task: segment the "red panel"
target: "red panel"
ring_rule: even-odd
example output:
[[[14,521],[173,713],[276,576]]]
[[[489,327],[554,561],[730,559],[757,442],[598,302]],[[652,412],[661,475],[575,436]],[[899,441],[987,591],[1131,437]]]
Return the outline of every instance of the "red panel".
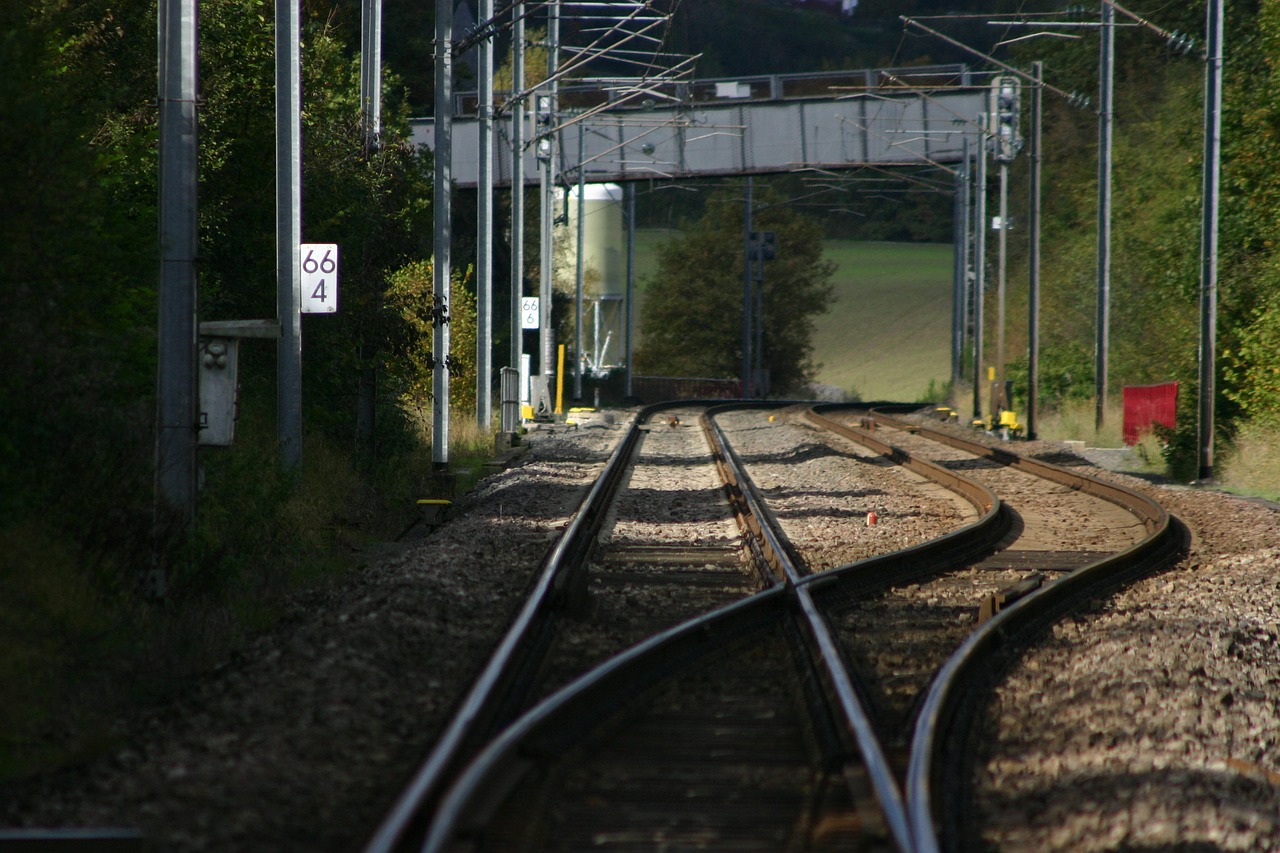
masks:
[[[1154,424],[1160,424],[1171,429],[1175,428],[1178,387],[1177,381],[1145,386],[1124,386],[1123,391],[1123,403],[1124,409],[1123,432],[1124,441],[1130,445],[1136,444],[1141,434],[1151,431]]]

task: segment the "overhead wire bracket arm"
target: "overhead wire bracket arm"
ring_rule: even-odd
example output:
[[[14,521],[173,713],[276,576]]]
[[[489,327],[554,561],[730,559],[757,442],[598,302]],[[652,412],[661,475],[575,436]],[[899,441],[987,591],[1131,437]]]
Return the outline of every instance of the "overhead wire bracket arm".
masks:
[[[1035,79],[1032,75],[967,45],[919,22],[907,16],[899,16],[905,25],[913,26],[950,44],[984,60],[1018,77],[1022,80],[1032,85],[1036,85],[1061,97],[1073,105],[1082,106],[1088,104],[1088,97],[1074,93],[1069,93],[1059,88]]]

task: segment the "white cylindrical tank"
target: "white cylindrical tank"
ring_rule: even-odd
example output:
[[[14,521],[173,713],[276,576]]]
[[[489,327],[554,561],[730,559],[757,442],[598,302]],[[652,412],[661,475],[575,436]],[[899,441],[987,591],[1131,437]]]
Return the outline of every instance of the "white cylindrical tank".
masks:
[[[584,294],[593,297],[603,295],[623,295],[625,291],[625,235],[623,229],[622,188],[616,184],[586,184],[583,188],[583,236]],[[567,251],[563,256],[571,268],[576,262],[579,207],[578,188],[572,185],[569,189],[568,222],[562,231]],[[570,269],[564,278],[575,282],[576,270]]]
[[[583,198],[579,204],[578,186],[568,187],[567,223],[557,230],[558,262],[557,286],[575,294],[577,278],[577,244],[580,209],[582,218],[583,250],[582,255],[584,360],[589,370],[597,373],[621,365],[623,358],[626,280],[626,240],[623,225],[623,190],[618,184],[586,184],[583,188]]]

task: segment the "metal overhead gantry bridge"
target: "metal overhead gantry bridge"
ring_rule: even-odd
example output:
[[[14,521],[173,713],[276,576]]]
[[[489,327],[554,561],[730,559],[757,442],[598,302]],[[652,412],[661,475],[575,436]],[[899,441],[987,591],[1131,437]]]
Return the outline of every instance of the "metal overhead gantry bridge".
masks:
[[[555,149],[559,174],[577,176],[580,166],[591,183],[845,169],[861,166],[918,166],[961,162],[965,138],[975,154],[979,145],[979,115],[987,110],[990,77],[961,65],[936,66],[745,77],[656,85],[649,96],[613,105],[608,87],[560,85]],[[455,187],[474,188],[479,184],[479,123],[474,92],[455,96],[452,167]],[[510,185],[512,169],[511,121],[496,121],[498,131],[492,153],[495,185]],[[413,142],[435,149],[433,119],[412,119]],[[537,175],[534,146],[525,146],[526,176]],[[527,140],[548,130],[538,128],[520,137]]]
[[[553,362],[554,334],[551,319],[551,187],[592,184],[812,171],[828,181],[844,170],[929,167],[952,175],[957,188],[968,180],[968,161],[983,150],[984,114],[990,110],[990,76],[959,64],[698,80],[684,78],[690,60],[684,59],[656,78],[586,78],[571,85],[563,71],[551,76],[552,85],[516,93],[495,92],[491,102],[478,92],[438,95],[435,118],[411,120],[412,142],[437,150],[437,128],[443,128],[440,162],[447,163],[447,186],[478,189],[485,198],[496,188],[541,184],[542,255],[536,325],[528,326],[514,297],[512,329],[539,328],[540,368],[525,367],[520,335],[513,335],[513,365],[521,364],[521,399],[536,400],[535,412],[551,414],[551,380],[563,372]],[[751,307],[763,288],[758,269],[753,281],[749,261],[744,272],[743,389],[749,396],[758,385],[752,351],[759,348],[761,317]],[[626,305],[627,389],[630,394],[631,282],[628,273]],[[579,261],[576,330],[582,336],[582,269]],[[749,199],[744,219],[744,241],[752,238]],[[581,397],[581,362],[575,373],[575,396]],[[972,291],[957,277],[957,291],[981,292],[976,281]],[[518,252],[513,245],[513,269],[523,269]],[[547,68],[565,68],[553,52]],[[579,339],[575,357],[580,363],[584,342]],[[969,240],[957,227],[957,246]]]

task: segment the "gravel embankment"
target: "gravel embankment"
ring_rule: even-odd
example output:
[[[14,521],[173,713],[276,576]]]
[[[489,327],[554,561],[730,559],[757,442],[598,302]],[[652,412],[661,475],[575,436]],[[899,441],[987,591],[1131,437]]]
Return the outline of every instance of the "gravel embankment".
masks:
[[[426,539],[401,547],[334,590],[301,599],[285,623],[247,648],[239,660],[214,673],[184,700],[124,727],[118,734],[125,745],[100,761],[6,791],[0,809],[0,827],[123,827],[139,829],[163,851],[310,851],[358,849],[425,754],[455,703],[488,657],[547,552],[617,443],[619,427],[531,434],[529,452],[518,466],[490,477],[466,501],[466,510]]]
[[[1105,474],[1150,495],[1189,526],[1194,538],[1190,555],[1170,571],[1140,581],[1057,625],[1046,642],[1024,657],[999,687],[984,736],[983,766],[976,781],[984,841],[994,849],[1009,851],[1150,849],[1280,851],[1280,547],[1280,516],[1273,507],[1212,492],[1162,488],[1125,475]],[[1057,462],[1066,461],[1055,447],[1040,447]]]

